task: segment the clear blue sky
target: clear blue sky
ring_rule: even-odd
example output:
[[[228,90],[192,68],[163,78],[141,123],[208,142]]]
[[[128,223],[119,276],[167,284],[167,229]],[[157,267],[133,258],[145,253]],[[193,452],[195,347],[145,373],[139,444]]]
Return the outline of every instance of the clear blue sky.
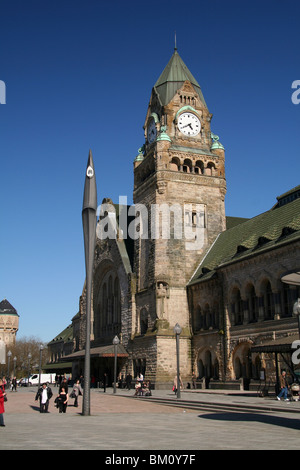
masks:
[[[300,79],[299,60],[299,31],[300,1],[263,0],[259,1],[192,0],[188,2],[156,0],[149,2],[138,1],[62,0],[0,0],[0,79],[6,83],[6,105],[0,105],[0,155],[1,159],[0,210],[1,221],[0,240],[0,300],[7,298],[21,315],[18,338],[34,336],[48,342],[69,324],[77,311],[85,275],[81,212],[85,171],[89,149],[93,151],[98,191],[98,204],[107,196],[118,202],[119,195],[127,195],[131,204],[133,185],[133,161],[144,142],[143,125],[152,88],[173,53],[175,30],[179,54],[201,86],[208,108],[213,115],[212,129],[225,147],[227,188],[226,213],[232,216],[252,217],[271,208],[280,194],[299,184],[300,106],[291,103],[292,81]]]

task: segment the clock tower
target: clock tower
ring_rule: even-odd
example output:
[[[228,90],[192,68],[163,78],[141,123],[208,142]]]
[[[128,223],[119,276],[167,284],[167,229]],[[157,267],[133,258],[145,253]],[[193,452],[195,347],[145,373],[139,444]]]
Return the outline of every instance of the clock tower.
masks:
[[[208,110],[201,88],[175,49],[171,58],[152,90],[144,125],[145,141],[134,163],[134,201],[137,213],[141,216],[140,235],[135,241],[134,270],[136,274],[136,291],[135,295],[136,315],[136,332],[135,339],[144,344],[147,355],[147,372],[158,385],[173,379],[176,373],[175,356],[175,338],[173,330],[176,323],[181,326],[180,345],[182,376],[191,374],[191,331],[186,286],[203,257],[219,233],[225,230],[225,212],[224,201],[226,190],[224,159],[224,149],[211,129],[212,114]]]

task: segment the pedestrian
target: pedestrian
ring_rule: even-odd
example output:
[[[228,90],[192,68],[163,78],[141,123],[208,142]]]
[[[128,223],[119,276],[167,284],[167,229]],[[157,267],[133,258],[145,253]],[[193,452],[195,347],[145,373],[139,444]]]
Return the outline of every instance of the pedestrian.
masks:
[[[59,393],[61,392],[62,388],[64,388],[65,392],[68,393],[68,382],[66,378],[67,377],[64,377],[60,384]]]
[[[106,372],[105,371],[103,378],[103,383],[104,393],[106,392],[106,388],[108,384],[108,377]]]
[[[17,381],[16,377],[13,377],[12,382],[12,391],[14,391],[14,389],[17,393]]]
[[[7,382],[5,376],[3,376],[2,383],[4,390],[6,389]]]
[[[177,374],[174,378],[173,386],[173,390],[176,395],[177,391]],[[179,376],[180,388],[180,390],[183,390],[184,386],[182,380],[181,381],[181,376]]]
[[[144,377],[142,373],[140,373],[138,379],[136,380],[140,381],[141,385],[144,379]]]
[[[68,394],[65,389],[63,385],[60,390],[59,394],[56,399],[56,401],[58,405],[59,413],[66,413],[67,406],[68,400]]]
[[[142,395],[142,386],[140,381],[138,380],[137,379],[135,386],[135,392],[134,396],[138,396]]]
[[[96,379],[94,375],[92,375],[91,378],[91,388],[96,388]]]
[[[128,375],[127,373],[126,380],[126,387],[129,391],[131,389],[132,377],[130,373]]]
[[[281,391],[279,393],[277,397],[277,400],[281,401],[280,400],[282,396],[284,397],[284,401],[289,401],[288,397],[287,399],[288,393],[288,384],[286,376],[286,371],[282,371],[282,373],[280,377],[280,387]]]
[[[53,395],[51,388],[46,384],[48,383],[44,383],[43,382],[42,387],[40,387],[36,394],[35,401],[40,400],[40,413],[48,413],[49,401]]]
[[[81,386],[80,383],[79,379],[77,379],[73,387],[73,389],[71,394],[71,398],[74,398],[74,407],[78,407],[78,397],[79,395],[83,395],[83,391]]]
[[[0,378],[0,425],[1,427],[5,427],[4,421],[4,417],[3,415],[5,411],[4,405],[6,394],[4,387],[3,381]]]

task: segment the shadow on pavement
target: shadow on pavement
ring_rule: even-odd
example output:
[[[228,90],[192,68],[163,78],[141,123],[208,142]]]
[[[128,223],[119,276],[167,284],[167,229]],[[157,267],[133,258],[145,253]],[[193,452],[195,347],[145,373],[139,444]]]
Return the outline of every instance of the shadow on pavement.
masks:
[[[217,413],[202,415],[197,416],[202,419],[217,420],[221,421],[252,422],[256,422],[284,427],[291,429],[300,430],[300,420],[283,417],[273,416],[268,415],[264,414],[250,413],[225,413]]]
[[[30,407],[33,411],[37,411],[40,412],[40,406],[38,406],[30,405]]]

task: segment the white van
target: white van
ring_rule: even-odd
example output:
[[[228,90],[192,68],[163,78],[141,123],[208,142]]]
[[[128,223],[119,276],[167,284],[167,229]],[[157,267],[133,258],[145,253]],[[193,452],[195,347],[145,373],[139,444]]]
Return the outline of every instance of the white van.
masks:
[[[47,383],[55,383],[55,375],[57,374],[44,374],[42,373],[40,377],[40,384]],[[29,385],[38,385],[39,383],[39,374],[34,374],[29,377]]]

